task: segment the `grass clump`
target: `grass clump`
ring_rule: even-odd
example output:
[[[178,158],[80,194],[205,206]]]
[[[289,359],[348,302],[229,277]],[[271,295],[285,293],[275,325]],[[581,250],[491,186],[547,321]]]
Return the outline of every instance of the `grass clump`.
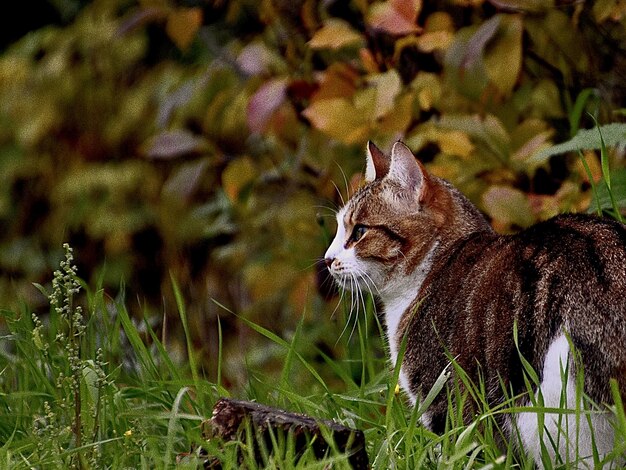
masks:
[[[202,468],[207,454],[223,468],[334,469],[350,468],[348,458],[333,450],[320,462],[312,451],[298,452],[291,436],[276,435],[255,450],[249,443],[255,432],[246,427],[239,442],[203,441],[202,422],[210,416],[217,397],[230,395],[219,383],[211,383],[194,364],[194,351],[187,345],[192,357],[187,365],[175,362],[149,322],[132,319],[124,306],[123,296],[117,299],[108,298],[99,286],[92,290],[78,279],[69,246],[65,246],[65,257],[54,277],[50,294],[40,286],[51,302],[48,314],[32,315],[25,307],[19,312],[2,311],[7,328],[0,351],[0,468],[158,468]],[[449,469],[535,468],[531,459],[517,453],[502,429],[502,415],[525,412],[547,415],[574,413],[578,423],[599,412],[591,406],[569,411],[543,408],[540,400],[532,406],[520,406],[520,397],[509,394],[502,404],[492,405],[487,402],[484,382],[475,383],[454,363],[444,372],[420,407],[410,407],[397,389],[399,368],[390,371],[380,339],[383,330],[370,302],[367,315],[357,317],[353,335],[337,335],[346,355],[334,357],[321,350],[316,350],[317,364],[308,359],[316,346],[308,343],[301,324],[288,340],[259,325],[247,321],[247,325],[272,346],[283,351],[282,369],[277,380],[269,380],[262,371],[251,370],[247,390],[237,391],[238,397],[330,420],[364,431],[372,469],[444,468]],[[418,423],[437,393],[448,393],[449,413],[444,434],[436,436]],[[617,432],[615,452],[597,464],[616,469],[620,458],[626,453],[626,417],[618,395],[613,411]],[[187,332],[184,302],[174,281],[179,318]],[[471,401],[475,419],[470,423],[464,422],[462,409]],[[536,388],[537,375],[531,368],[525,372],[530,390]],[[457,380],[456,386],[444,388],[452,370]],[[566,462],[559,468],[575,468],[575,463]],[[549,459],[543,462],[545,468],[552,468]],[[345,321],[351,313],[342,311]]]
[[[174,449],[181,450],[180,442],[193,442],[199,439],[199,424],[204,414],[188,391],[191,384],[184,378],[185,372],[174,365],[160,342],[152,342],[152,347],[140,337],[138,330],[143,329],[149,339],[154,333],[147,323],[139,324],[131,319],[120,300],[107,299],[101,289],[86,293],[89,305],[86,311],[78,302],[83,286],[76,274],[71,247],[65,245],[65,258],[54,275],[51,293],[38,286],[50,300],[50,311],[45,315],[29,314],[25,306],[20,313],[2,311],[7,330],[0,353],[0,384],[2,388],[0,403],[4,413],[0,417],[0,468],[160,468],[169,466],[174,459]],[[212,390],[208,383],[203,391]]]

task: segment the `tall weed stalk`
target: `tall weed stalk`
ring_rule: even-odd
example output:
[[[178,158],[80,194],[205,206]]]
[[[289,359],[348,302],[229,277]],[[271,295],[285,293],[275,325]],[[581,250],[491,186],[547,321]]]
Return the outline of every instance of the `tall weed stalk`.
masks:
[[[59,452],[55,459],[73,468],[93,467],[99,463],[100,450],[98,445],[100,416],[107,399],[105,388],[110,385],[101,347],[96,349],[95,357],[90,355],[86,337],[87,325],[83,309],[75,300],[81,289],[73,259],[72,247],[65,243],[65,258],[60,264],[60,269],[55,271],[52,283],[52,291],[48,296],[51,308],[49,327],[56,330],[53,339],[44,330],[44,324],[36,314],[32,314],[32,340],[40,355],[39,361],[48,379],[54,386],[54,391],[44,403],[44,413],[35,417],[33,425],[35,434],[40,438],[38,449],[43,456],[53,449]]]

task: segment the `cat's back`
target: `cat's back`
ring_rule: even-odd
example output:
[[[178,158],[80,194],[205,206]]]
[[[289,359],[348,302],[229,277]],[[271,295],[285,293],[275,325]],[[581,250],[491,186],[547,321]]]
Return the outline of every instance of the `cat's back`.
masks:
[[[503,236],[485,232],[477,232],[456,242],[440,257],[429,281],[449,283],[451,278],[468,279],[472,289],[477,287],[476,280],[485,276],[493,278],[492,286],[501,283],[511,274],[520,276],[521,288],[530,289],[532,283],[546,277],[554,278],[553,289],[560,281],[564,284],[583,280],[587,283],[596,283],[604,289],[626,288],[626,226],[615,220],[586,214],[563,214],[537,224],[514,235]]]
[[[596,399],[607,400],[609,391],[606,383],[596,376],[617,377],[624,394],[626,387],[626,226],[611,219],[582,214],[559,215],[513,235],[501,236],[485,233],[476,233],[457,242],[436,264],[419,296],[424,322],[413,320],[423,325],[434,324],[454,352],[465,358],[482,358],[481,362],[494,365],[494,370],[506,370],[518,353],[512,341],[513,327],[518,329],[520,351],[540,370],[549,346],[554,338],[566,331],[582,355],[584,363],[594,371],[586,375],[587,389]]]
[[[626,250],[626,226],[613,219],[586,214],[562,214],[535,225],[515,235],[510,237],[512,242],[527,247],[526,249],[537,248],[538,252],[544,251],[552,253],[552,258],[564,256],[573,260],[579,257],[602,258],[612,255],[616,255],[622,259]]]

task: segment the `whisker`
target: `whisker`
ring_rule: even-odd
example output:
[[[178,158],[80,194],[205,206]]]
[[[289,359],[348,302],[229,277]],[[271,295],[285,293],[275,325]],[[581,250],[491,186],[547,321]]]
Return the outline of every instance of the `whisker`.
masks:
[[[370,287],[370,282],[372,287],[376,290],[377,294],[381,295],[380,294],[380,292],[377,287],[372,278],[364,270],[360,269],[359,268],[358,273],[363,279],[363,280],[371,294],[373,295],[373,293]]]
[[[344,180],[344,184],[346,188],[346,199],[350,199],[351,192],[352,192],[350,187],[348,181],[347,177],[342,167],[338,164],[337,165],[342,175]]]
[[[353,283],[352,277],[349,278],[350,284],[350,309],[348,312],[347,319],[346,319],[344,327],[341,332],[337,340],[335,345],[337,344],[346,332],[349,325],[352,314],[353,299],[353,295],[354,293],[352,287],[352,281]],[[345,289],[342,291],[345,292]],[[343,294],[342,297],[343,299]]]
[[[360,286],[357,285],[357,290],[359,298],[360,296],[361,303],[363,307],[363,311],[365,311],[366,307],[365,301],[362,290],[361,290]],[[353,327],[350,336],[351,339],[355,331],[358,324],[359,319],[358,310],[357,310]]]
[[[331,212],[331,214],[321,214],[322,216],[327,217],[335,217],[340,208],[338,206],[334,207],[329,206],[325,205],[313,205],[312,207],[316,209],[323,209]]]
[[[345,200],[341,191],[333,180],[331,182],[340,198],[340,200],[343,207],[345,204]]]

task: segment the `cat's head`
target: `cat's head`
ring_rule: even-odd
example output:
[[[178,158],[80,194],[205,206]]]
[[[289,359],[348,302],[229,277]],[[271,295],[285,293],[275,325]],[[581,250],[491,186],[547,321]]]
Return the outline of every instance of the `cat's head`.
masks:
[[[325,262],[335,281],[343,288],[354,290],[365,289],[382,297],[397,295],[399,289],[404,288],[416,275],[416,271],[422,270],[436,247],[471,227],[457,217],[468,204],[473,217],[478,213],[468,201],[446,182],[428,174],[406,145],[400,142],[395,143],[389,156],[385,154],[370,142],[367,147],[366,158],[366,185],[357,192],[337,214],[337,232],[325,255]]]

